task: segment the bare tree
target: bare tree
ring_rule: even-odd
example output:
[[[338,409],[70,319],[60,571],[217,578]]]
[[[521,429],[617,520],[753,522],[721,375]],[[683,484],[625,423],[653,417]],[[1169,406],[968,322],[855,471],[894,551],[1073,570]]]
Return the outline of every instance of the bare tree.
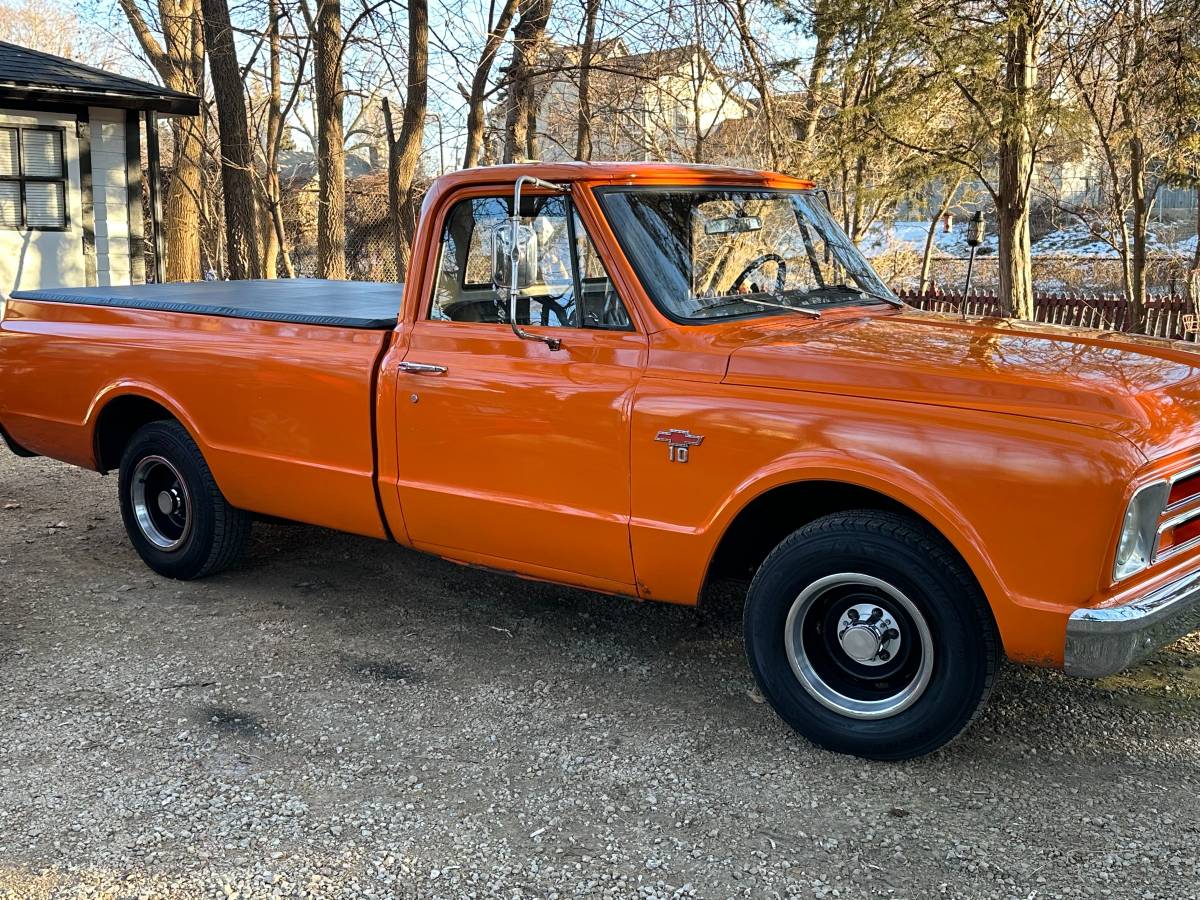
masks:
[[[536,121],[537,117],[536,86],[536,64],[540,54],[554,0],[523,0],[520,6],[520,18],[514,30],[513,41],[513,56],[507,71],[507,107],[504,150],[504,162],[510,162],[537,158]]]
[[[101,29],[80,18],[75,10],[49,0],[20,0],[20,2],[0,2],[0,40],[100,67],[112,65],[116,56],[112,43]]]
[[[585,6],[584,36],[580,52],[578,87],[578,130],[575,157],[579,160],[590,160],[592,152],[591,123],[591,71],[596,35],[597,21],[603,0],[584,0]]]
[[[423,142],[428,90],[428,0],[408,0],[408,59],[407,90],[399,135],[395,135],[390,106],[385,103],[384,110],[387,125],[389,148],[388,183],[390,204],[395,235],[395,248],[397,280],[406,280],[419,206],[413,187]]]
[[[343,44],[340,0],[318,0],[315,19],[310,15],[306,2],[302,7],[305,12],[314,41],[318,187],[317,250],[317,265],[319,278],[346,279],[345,240],[345,176],[343,56]]]
[[[774,92],[768,67],[764,59],[763,50],[752,31],[748,11],[748,0],[724,0],[733,19],[742,49],[749,63],[751,79],[759,98],[762,125],[764,130],[762,137],[766,145],[768,161],[771,169],[778,169],[780,165],[779,138],[773,99]]]
[[[940,194],[931,214],[922,253],[921,265],[918,279],[919,293],[924,296],[931,286],[930,277],[936,233],[939,224],[950,211],[963,181],[963,174],[960,168],[958,174],[946,183],[944,189]]]
[[[264,277],[275,278],[280,267],[287,278],[296,277],[290,253],[283,211],[283,194],[279,171],[279,158],[287,131],[287,124],[299,95],[302,81],[297,77],[285,102],[283,94],[281,23],[283,16],[279,0],[268,0],[268,35],[269,57],[267,79],[268,92],[264,127],[262,133],[262,166],[257,178],[263,216],[262,231]],[[300,46],[297,71],[305,70],[312,34],[306,34]]]
[[[495,15],[495,0],[489,0],[488,27],[482,52],[475,67],[470,87],[466,94],[468,109],[466,129],[466,147],[464,152],[463,167],[470,168],[478,165],[484,143],[485,111],[484,102],[494,61],[514,18],[519,0],[505,0],[498,16]]]
[[[173,169],[165,200],[163,233],[166,255],[166,278],[170,281],[196,281],[202,277],[200,227],[201,216],[202,164],[204,149],[204,110],[199,118],[176,117],[171,120],[174,149]],[[157,15],[162,31],[161,40],[152,30],[135,0],[118,0],[143,52],[165,85],[170,89],[197,95],[203,95],[205,48],[198,0],[157,0]]]

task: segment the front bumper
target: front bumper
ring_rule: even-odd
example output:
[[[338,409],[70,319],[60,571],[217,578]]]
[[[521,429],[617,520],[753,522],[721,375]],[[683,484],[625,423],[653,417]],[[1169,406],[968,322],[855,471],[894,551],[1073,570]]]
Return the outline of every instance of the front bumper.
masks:
[[[1098,678],[1119,672],[1147,656],[1159,647],[1200,628],[1200,570],[1180,578],[1138,599],[1119,606],[1096,609],[1079,609],[1069,617],[1067,626],[1064,665],[1064,672],[1073,677]]]

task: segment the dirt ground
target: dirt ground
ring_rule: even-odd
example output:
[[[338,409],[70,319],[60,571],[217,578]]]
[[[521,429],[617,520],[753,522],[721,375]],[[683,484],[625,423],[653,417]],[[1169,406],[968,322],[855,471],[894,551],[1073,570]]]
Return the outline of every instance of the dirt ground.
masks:
[[[477,572],[391,546],[303,526],[261,525],[243,565],[203,583],[172,583],[148,572],[126,542],[117,508],[114,479],[0,451],[0,898],[447,897],[1067,897],[1200,898],[1200,640],[1184,640],[1132,673],[1095,684],[1009,665],[984,716],[967,735],[934,757],[902,764],[875,764],[820,751],[787,730],[757,698],[742,654],[738,589],[719,589],[700,610],[643,605]]]

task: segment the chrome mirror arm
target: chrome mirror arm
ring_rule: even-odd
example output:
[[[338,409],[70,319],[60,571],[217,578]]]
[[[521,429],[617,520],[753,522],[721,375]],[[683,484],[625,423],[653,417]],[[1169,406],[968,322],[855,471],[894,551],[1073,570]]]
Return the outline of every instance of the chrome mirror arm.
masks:
[[[509,250],[510,256],[509,304],[510,325],[514,334],[524,340],[544,342],[553,352],[561,349],[561,339],[542,336],[526,331],[517,324],[517,301],[519,297],[519,247],[521,196],[522,187],[527,184],[560,193],[566,193],[570,191],[569,185],[556,184],[542,180],[530,175],[521,175],[515,181],[512,212],[509,220],[510,244]]]

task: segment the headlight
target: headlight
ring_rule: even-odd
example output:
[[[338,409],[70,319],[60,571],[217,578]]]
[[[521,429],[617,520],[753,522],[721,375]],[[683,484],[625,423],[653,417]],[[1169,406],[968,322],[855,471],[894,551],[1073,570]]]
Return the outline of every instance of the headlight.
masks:
[[[1167,500],[1169,485],[1165,482],[1158,482],[1141,487],[1131,499],[1125,515],[1118,544],[1113,573],[1114,581],[1119,581],[1143,570],[1152,562],[1157,534],[1157,527]]]

